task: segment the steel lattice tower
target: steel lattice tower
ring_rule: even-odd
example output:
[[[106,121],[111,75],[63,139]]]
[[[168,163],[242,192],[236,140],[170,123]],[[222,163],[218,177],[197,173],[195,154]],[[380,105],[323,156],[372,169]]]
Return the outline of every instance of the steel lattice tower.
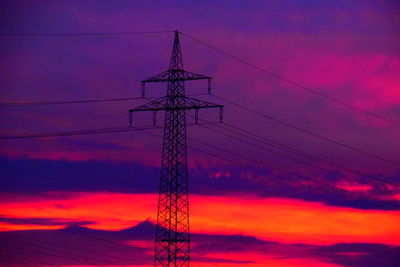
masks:
[[[175,30],[175,35],[172,53],[168,70],[152,77],[142,81],[142,95],[144,96],[146,83],[157,82],[167,82],[167,95],[136,108],[129,110],[130,123],[132,126],[132,113],[136,111],[153,111],[153,121],[155,125],[156,111],[165,111],[164,132],[162,155],[158,209],[155,244],[155,266],[170,267],[189,267],[190,257],[189,205],[188,196],[188,178],[187,155],[186,120],[186,111],[191,110],[195,110],[195,121],[198,122],[198,110],[205,108],[220,108],[220,118],[222,121],[222,112],[223,106],[192,98],[185,96],[185,81],[192,80],[200,80],[204,79],[208,80],[208,90],[210,93],[211,87],[211,77],[185,71],[183,68],[183,62],[179,38],[179,32]]]

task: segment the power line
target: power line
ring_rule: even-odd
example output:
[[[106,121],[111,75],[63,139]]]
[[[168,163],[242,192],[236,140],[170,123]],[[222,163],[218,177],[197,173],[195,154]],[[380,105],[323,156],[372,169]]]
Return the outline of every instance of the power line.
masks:
[[[89,253],[99,256],[103,256],[115,259],[118,259],[131,263],[133,262],[133,259],[124,258],[117,255],[108,255],[103,253],[101,254],[98,252],[85,249],[68,246],[45,241],[27,237],[15,234],[13,234],[5,232],[4,234],[23,239],[39,242],[41,243],[50,245],[54,247],[59,247],[67,249],[75,250],[80,252]],[[107,261],[102,261],[109,264],[117,264]]]
[[[25,139],[44,138],[48,137],[69,136],[86,135],[99,134],[110,133],[125,132],[147,130],[154,129],[158,129],[161,127],[153,126],[133,127],[123,126],[121,127],[106,128],[96,129],[92,129],[72,131],[57,132],[47,133],[29,134],[23,135],[14,135],[0,136],[0,139]]]
[[[232,162],[233,162],[237,165],[241,165],[247,168],[254,169],[261,172],[266,172],[259,169],[251,167],[247,165],[244,165],[235,161],[233,161],[224,157],[219,156],[209,152],[189,146],[190,148],[213,156],[219,158]],[[332,191],[322,188],[316,188],[316,187],[312,185],[307,184],[305,185],[316,189],[320,191],[327,192],[334,194],[340,195],[346,197],[352,197],[348,195],[339,194],[336,192]],[[145,131],[142,132],[148,134],[155,136],[159,138],[163,138],[161,136]],[[294,183],[295,180],[290,179],[286,177],[279,177]],[[235,225],[243,227],[249,227],[251,226],[246,226],[243,224],[235,224]],[[249,158],[241,156],[241,158],[244,158],[253,162],[253,160]],[[370,204],[372,203],[368,202],[358,199],[356,199],[356,200]],[[215,219],[216,221],[220,221],[221,220]],[[228,151],[224,150],[224,151],[228,153]],[[66,232],[69,233],[74,233],[72,232]],[[275,176],[277,175],[273,174],[271,174]],[[112,241],[108,240],[106,240],[110,242]],[[115,243],[119,245],[121,244],[117,243]],[[215,146],[212,147],[216,148]],[[216,265],[217,267],[217,264],[213,264]],[[104,239],[99,239],[102,240]]]
[[[28,240],[42,243],[47,244],[52,246],[51,248],[43,247],[45,246],[40,246],[35,244],[18,241],[17,242],[34,247],[59,253],[68,255],[73,256],[82,257],[85,259],[85,263],[87,263],[86,261],[88,260],[101,262],[107,264],[115,265],[120,266],[126,266],[126,264],[120,264],[96,258],[97,259],[86,257],[88,256],[78,254],[70,253],[58,249],[54,249],[54,247],[59,247],[63,248],[76,250],[82,252],[88,253],[92,253],[93,255],[102,256],[106,256],[115,259],[115,258],[119,259],[124,260],[132,264],[132,262],[139,263],[141,263],[139,261],[131,259],[120,257],[116,255],[109,255],[102,253],[101,255],[100,253],[95,251],[91,251],[79,248],[71,247],[63,245],[31,238],[25,237],[18,235],[14,235],[10,233],[4,233],[4,234],[24,239]],[[217,266],[221,266],[214,263],[210,262],[211,264]],[[10,257],[10,255],[6,256]],[[1,255],[4,256],[4,254]]]
[[[257,160],[243,155],[239,153],[235,153],[211,144],[204,142],[192,138],[188,138],[198,143],[205,145],[215,149],[237,157],[242,158],[250,162],[255,163],[266,166],[269,168],[276,170],[282,173],[284,173],[301,178],[314,181],[321,184],[321,181],[290,171],[272,164]],[[327,189],[332,185],[325,183],[325,186],[328,186],[328,188],[321,187],[317,187],[307,184],[306,186],[313,188],[319,191],[332,194],[341,196],[347,198],[351,198],[358,201],[365,203],[369,205],[372,203],[365,201],[361,199],[356,199],[349,194],[343,194],[336,190],[334,191]],[[297,184],[302,184],[295,181],[296,180],[283,176],[278,176],[272,173],[267,173],[269,174],[291,182]],[[375,206],[386,207],[380,203],[375,203],[374,202]],[[398,205],[394,205],[388,204],[391,206],[398,208]],[[240,164],[244,167],[246,165]]]
[[[68,234],[70,234],[84,237],[86,238],[104,242],[119,246],[124,248],[128,248],[122,244],[112,240],[96,236],[90,235],[83,233],[72,231],[71,232],[69,228],[60,228],[62,229],[58,229],[58,230]],[[20,218],[11,218],[14,220],[25,222],[30,224],[41,225],[40,223],[32,221],[28,219]],[[116,258],[118,258],[122,260],[126,260],[132,262],[138,262],[137,260],[119,257],[119,256],[114,255],[111,257]],[[69,247],[72,249],[79,250],[83,251],[83,250],[75,248]],[[104,256],[103,254],[100,255]],[[58,246],[60,245],[55,245]]]
[[[82,236],[84,237],[93,239],[110,243],[121,246],[121,244],[117,242],[107,239],[95,236],[89,235],[82,233],[71,231],[70,229],[66,228],[62,229],[59,230],[62,231],[66,233],[71,234]],[[21,218],[14,218],[12,219],[17,220],[29,223],[30,224],[35,224],[39,225],[39,223],[27,219]],[[115,257],[126,260],[133,261],[135,261],[131,259],[121,258],[122,257],[113,256],[115,259]],[[70,180],[69,180],[64,181],[63,179],[63,182],[66,182],[70,184],[77,185],[75,184],[70,182]],[[188,124],[188,126],[198,125],[200,124]],[[56,177],[52,177],[52,178],[59,179],[59,178],[57,175]],[[25,170],[23,169],[17,169],[20,170]],[[207,124],[209,123],[204,123]],[[149,130],[151,129],[146,129]],[[11,166],[6,166],[9,167]]]
[[[224,157],[219,156],[205,151],[200,149],[192,148],[194,147],[190,146],[191,149],[195,149],[196,150],[222,159],[235,163],[235,165],[241,165],[247,168],[249,168],[249,166],[248,165],[244,165],[235,161],[233,161]],[[337,194],[329,190],[328,191],[320,188],[316,188],[315,186],[307,185],[306,185],[321,191]],[[145,133],[153,135],[158,137],[161,138],[161,137],[157,135],[152,133],[148,133],[147,131],[142,131]],[[257,168],[252,168],[255,169],[255,170],[260,172],[267,173],[264,170],[261,170]],[[285,177],[279,177],[288,180],[291,182],[295,182],[295,180],[289,179]],[[244,159],[254,161],[253,159],[245,157],[247,158]],[[349,197],[349,196],[341,194],[339,194],[339,195],[347,197]],[[368,202],[367,202],[365,203],[372,204]],[[226,150],[224,151],[228,153]],[[243,158],[243,156],[240,157]],[[269,174],[271,174],[272,173],[268,173]],[[274,175],[273,173],[272,175]],[[319,180],[318,182],[320,182]]]
[[[335,172],[330,170],[299,159],[286,155],[276,151],[271,150],[259,145],[250,142],[244,139],[239,138],[227,133],[211,128],[207,126],[202,126],[202,127],[218,133],[220,134],[242,142],[243,143],[259,148],[263,150],[292,160],[300,163],[306,165],[313,167],[332,174],[334,175],[338,175],[349,178],[354,180],[354,178],[349,177],[346,175],[342,173]],[[396,186],[400,186],[400,185],[397,184],[393,182],[373,177],[367,177],[386,184],[390,184]],[[219,128],[227,130],[229,129],[218,126]],[[255,138],[247,137],[251,140],[256,140]]]
[[[0,108],[3,107],[29,106],[46,105],[69,104],[83,103],[104,102],[122,101],[143,99],[142,97],[132,97],[130,98],[124,98],[102,99],[76,100],[66,101],[55,101],[33,102],[12,102],[0,103]],[[37,136],[0,136],[0,139],[6,139],[27,138],[34,138]],[[75,135],[90,134],[88,133],[75,133],[59,133],[60,135]],[[214,96],[219,98],[231,104],[236,105],[232,102],[215,95]],[[39,134],[38,138],[41,137],[48,137],[48,134]],[[314,158],[316,157],[309,154],[303,152],[304,156],[306,154]],[[200,95],[206,95],[204,94],[193,94],[189,96]],[[268,119],[273,119],[269,115]],[[284,146],[286,145],[278,144],[280,146]],[[236,126],[230,125],[231,128]],[[269,140],[270,143],[275,141]],[[147,99],[151,99],[148,97],[144,98]],[[110,129],[105,129],[106,132]],[[289,148],[292,150],[294,148]],[[364,173],[360,175],[365,175]],[[97,132],[92,133],[96,134]],[[58,133],[54,133],[57,135]],[[288,146],[285,147],[288,148]],[[116,131],[111,131],[114,132]]]
[[[336,103],[353,109],[368,115],[393,124],[400,125],[400,122],[393,120],[363,109],[359,107],[336,98],[324,93],[318,91],[282,76],[267,70],[236,56],[222,50],[218,48],[196,38],[185,33],[181,32],[181,34],[192,40],[220,53],[226,56],[242,63],[250,67],[258,70],[270,76],[283,81],[287,83],[312,93],[329,100]]]
[[[90,259],[90,258],[84,255],[80,255],[66,252],[58,250],[53,247],[61,247],[76,250],[87,253],[91,253],[95,255],[107,256],[113,258],[121,259],[122,260],[129,261],[130,263],[134,262],[139,263],[139,261],[125,258],[114,255],[110,256],[105,254],[101,254],[94,251],[90,251],[78,248],[71,247],[54,243],[21,236],[17,235],[13,235],[9,233],[4,234],[15,236],[20,238],[47,244],[52,245],[52,248],[49,248],[37,245],[20,241],[16,241],[18,242],[35,247],[52,251],[63,254],[66,254],[74,256],[83,257],[86,259]],[[88,235],[82,234],[84,233],[72,232],[66,231],[66,229],[59,229],[61,230],[65,230],[66,233],[73,234],[81,235],[85,237],[92,238],[97,240],[104,241],[119,245],[123,245],[109,239],[105,239],[94,236]],[[101,261],[112,265],[125,266],[125,264],[123,265],[106,261],[99,259],[91,259],[92,260]],[[40,224],[26,219],[18,218],[14,218],[12,219],[23,221],[30,223],[36,224]],[[57,255],[45,253],[40,253],[42,254],[57,257]],[[136,200],[147,204],[149,203],[142,200],[138,199]],[[215,266],[221,266],[211,262],[209,263]],[[206,217],[199,215],[195,215],[201,217],[206,218]],[[238,225],[243,227],[245,225]],[[213,219],[217,221],[217,219]],[[64,257],[61,258],[65,259]]]
[[[0,257],[4,257],[8,258],[9,261],[22,263],[24,267],[28,265],[26,264],[30,264],[27,266],[34,267],[53,266],[56,266],[48,263],[40,262],[39,261],[30,259],[22,258],[21,255],[18,255],[18,258],[2,253]]]
[[[240,153],[236,153],[208,143],[206,142],[200,141],[196,139],[190,137],[190,139],[188,136],[188,139],[200,144],[204,145],[223,152],[238,157],[245,159],[253,163],[256,163],[263,166],[267,166],[269,168],[279,171],[279,172],[284,173],[301,178],[305,179],[309,179],[309,177],[292,172],[280,167],[258,160],[245,156],[244,156]]]
[[[81,36],[113,36],[134,35],[138,35],[167,33],[171,33],[174,31],[128,31],[126,32],[93,32],[71,33],[12,33],[2,32],[1,31],[0,36],[17,37],[53,37],[64,36],[68,37]]]
[[[56,249],[53,247],[50,248],[43,246],[23,241],[12,239],[9,239],[14,241],[12,242],[17,242],[21,244],[27,245],[36,248],[43,249],[57,253],[64,255],[79,257],[84,259],[84,261],[78,260],[71,258],[72,260],[80,263],[85,262],[89,260],[92,261],[99,262],[107,264],[116,265],[120,265],[106,260],[97,259],[74,253],[69,252],[64,250]]]
[[[136,131],[134,130],[143,131],[153,129],[159,129],[156,127],[152,127],[134,128],[130,128],[129,127],[122,129],[110,128],[91,130],[86,130],[90,132],[77,131],[73,132],[68,132],[71,135],[91,134],[106,133],[117,132]],[[23,136],[19,136],[16,138],[30,138],[43,137],[56,136],[60,136],[60,134],[55,135],[54,133],[52,134],[44,134],[39,136],[35,134],[35,137],[31,137],[34,135]],[[297,175],[297,174],[291,172],[287,172],[287,171],[280,168],[277,169],[279,170],[288,173],[288,174]],[[208,121],[208,123],[196,124],[189,125],[191,126],[196,125],[201,125],[199,126],[210,124]],[[61,133],[63,136],[66,135],[67,132],[63,132],[64,133]],[[275,167],[269,164],[268,165],[269,167],[274,168],[276,168]],[[387,182],[388,184],[388,181],[382,180],[382,182]],[[302,178],[308,178],[306,177],[302,176],[304,177]],[[251,160],[249,159],[247,158],[247,160]],[[261,164],[265,164],[267,163],[263,163]],[[2,138],[1,136],[0,139]]]
[[[71,131],[56,132],[46,133],[31,134],[21,135],[10,135],[0,136],[0,140],[3,139],[26,139],[45,138],[49,137],[70,136],[86,135],[101,134],[110,133],[127,132],[158,129],[162,129],[162,127],[155,125],[151,126],[143,126],[139,127],[125,126],[108,128],[92,129],[81,130]],[[200,125],[196,123],[191,124],[186,124],[189,126]],[[203,123],[206,124],[210,124],[214,122]]]
[[[106,242],[120,246],[124,246],[122,244],[109,239],[101,238],[96,236],[88,235],[83,233],[68,231],[69,229],[64,228],[62,229],[58,229],[68,234],[72,234],[82,236],[88,238]],[[100,254],[94,251],[90,251],[67,246],[65,246],[53,243],[25,237],[21,236],[17,236],[24,239],[29,239],[33,241],[37,241],[42,243],[46,243],[52,245],[56,247],[62,247],[76,250],[88,253],[91,253],[104,256],[109,256],[104,254]],[[114,256],[110,256],[110,257],[128,261],[131,263],[134,262],[139,263],[139,261],[131,259],[120,257],[116,255],[112,255]],[[12,219],[17,220],[29,223],[34,224],[40,225],[40,223],[21,218],[14,218]],[[147,204],[149,203],[140,199],[135,200],[143,203]],[[211,262],[209,263],[215,266],[222,266]],[[45,253],[40,253],[43,254],[53,256],[57,256],[55,255]],[[111,265],[115,265],[126,266],[115,263]],[[199,215],[195,215],[201,217],[206,218],[206,217]],[[80,255],[76,255],[79,256],[85,257],[87,256]],[[42,247],[40,248],[47,249],[46,247]],[[238,225],[243,227],[245,225]],[[155,135],[158,137],[163,138],[157,135]],[[10,233],[6,233],[6,234],[11,235]],[[146,132],[144,132],[148,134],[150,133]],[[215,219],[213,219],[217,221],[219,220]],[[57,178],[59,177],[55,177],[53,178]]]
[[[36,106],[49,105],[53,105],[78,104],[87,103],[108,102],[123,101],[134,100],[138,100],[151,99],[154,97],[145,97],[147,98],[139,97],[129,97],[125,98],[121,98],[99,99],[93,99],[73,100],[69,100],[47,101],[42,101],[14,102],[0,102],[0,108],[17,107]],[[200,96],[207,95],[209,94],[204,94],[198,93],[196,94],[189,94],[186,96]]]
[[[156,129],[158,129],[153,127],[149,127],[147,128],[140,128],[134,129],[136,128],[130,129],[130,128],[122,130],[114,130],[112,127],[111,130],[106,132],[114,132],[131,131],[135,130],[142,131],[148,133],[144,130]],[[260,164],[266,165],[271,168],[279,170],[282,172],[284,172],[292,175],[299,176],[299,175],[295,173],[289,172],[279,167],[276,167],[270,164],[268,164],[263,162]],[[253,162],[258,162],[256,159],[256,161],[252,159],[245,157],[245,159],[250,161]],[[192,126],[194,125],[198,125],[203,126],[201,125],[211,124],[209,123],[204,123],[202,124],[192,124]],[[302,176],[301,175],[302,178],[309,179],[308,177]],[[90,134],[94,134],[97,133],[97,132],[90,132]],[[100,131],[102,132],[98,132],[99,133],[103,133],[107,131]],[[217,149],[223,151],[223,149],[219,148]],[[237,156],[238,156],[238,154],[234,153],[233,154]],[[73,133],[73,135],[76,135],[78,133]],[[48,133],[45,137],[48,137],[49,135]],[[80,134],[83,131],[79,131]],[[208,144],[208,146],[213,146],[209,144]],[[44,137],[45,136],[43,135],[40,137]],[[226,151],[224,152],[229,153],[231,152],[226,152]],[[94,130],[89,130],[92,131]]]
[[[218,125],[213,125],[219,128],[230,132],[226,133],[222,131],[211,128],[206,126],[202,126],[202,127],[228,137],[232,139],[234,139],[246,144],[256,147],[263,150],[292,160],[321,170],[336,175],[343,175],[344,177],[348,177],[340,173],[334,172],[330,170],[321,167],[305,161],[281,153],[273,150],[268,149],[264,147],[250,142],[244,139],[239,138],[235,136],[231,135],[232,131],[232,130],[217,124]],[[233,133],[235,133],[248,139],[259,142],[261,140],[259,140],[247,135],[233,131]],[[201,121],[207,121],[205,120],[201,119],[203,120]],[[278,147],[278,148],[282,149],[283,148]],[[388,181],[387,183],[392,183]],[[393,183],[393,185],[397,185],[395,184]]]
[[[218,125],[217,126],[228,131],[233,132],[237,130],[236,134],[243,136],[252,140],[260,142],[268,145],[272,145],[268,142],[262,142],[265,141],[273,141],[273,144],[279,144],[283,147],[276,146],[272,146],[284,151],[298,155],[303,157],[306,159],[311,160],[333,167],[347,171],[351,172],[358,175],[387,184],[390,184],[395,186],[399,186],[398,184],[381,178],[360,172],[360,171],[333,163],[324,159],[299,150],[286,145],[275,142],[273,140],[266,138],[260,136],[243,129],[227,123],[223,123],[223,124],[233,128],[233,130],[222,127]],[[252,137],[252,136],[241,133],[242,132],[247,133],[257,137],[257,138]]]
[[[63,228],[58,230],[68,234],[71,234],[84,237],[86,238],[104,242],[119,246],[124,247],[121,243],[108,239],[79,232],[71,231],[71,229],[69,228]],[[40,223],[27,219],[21,218],[13,218],[11,219],[16,220],[32,224],[40,225]],[[71,182],[71,180],[66,180],[62,179],[61,180],[59,176],[51,176],[52,179],[58,179],[63,182],[65,182],[71,185],[78,185],[75,183]],[[111,257],[122,259],[120,260],[126,260],[132,262],[137,262],[137,260],[130,259],[119,257],[115,255]],[[31,170],[28,172],[33,173],[31,172],[36,173],[40,175],[44,175],[48,177],[51,177],[46,173],[47,174],[39,173]],[[20,170],[25,171],[24,167],[23,169],[20,168],[17,170],[22,171]],[[4,165],[7,167],[12,167],[9,165]],[[92,190],[96,190],[93,187]]]
[[[337,191],[332,191],[327,188],[320,187],[316,187],[312,184],[303,184],[299,183],[295,180],[293,180],[287,177],[281,177],[276,174],[267,172],[267,171],[252,166],[246,165],[234,160],[229,159],[225,157],[194,147],[191,144],[188,148],[223,160],[234,164],[238,166],[241,166],[247,169],[254,170],[258,172],[274,176],[302,186],[304,186],[315,189],[321,192],[339,196],[344,197],[348,199],[350,198],[357,202],[363,203],[369,206],[373,205],[375,207],[382,207],[387,208],[381,203],[373,203],[366,201],[362,199],[354,198],[354,195],[340,193]],[[217,150],[222,151],[226,153],[235,155],[249,161],[253,163],[254,160],[245,156],[231,152],[213,145],[207,145]],[[229,222],[228,224],[234,225],[242,227],[254,228],[254,226]],[[162,139],[162,136],[160,136],[151,132],[144,131],[142,132]],[[205,218],[220,222],[227,223],[226,221],[219,220],[214,218],[204,217]],[[394,208],[398,208],[399,206],[391,203],[387,203]],[[206,144],[204,142],[197,140],[193,138],[189,138],[196,142]],[[321,182],[316,180],[310,178],[318,183]],[[204,216],[193,214],[199,217],[203,217]],[[302,176],[296,174],[297,177]],[[260,228],[258,229],[265,230]]]
[[[222,123],[227,126],[233,128],[229,130],[235,132],[239,132],[240,134],[258,141],[262,143],[273,147],[297,155],[309,160],[313,160],[319,162],[324,162],[325,160],[321,158],[311,154],[299,150],[287,145],[278,142],[260,135],[256,134],[255,133],[225,122]]]
[[[298,182],[297,180],[291,179],[289,177],[281,176],[253,166],[246,165],[237,161],[233,160],[227,158],[192,146],[193,145],[188,145],[188,148],[192,149],[200,152],[223,160],[234,164],[237,166],[241,166],[247,169],[254,170],[258,172],[274,176],[287,181],[303,186],[309,187],[317,190],[321,192],[328,193],[339,196],[352,199],[369,205],[370,207],[371,205],[388,208],[381,203],[373,203],[357,198],[353,198],[355,194],[351,195],[347,192],[347,194],[339,193],[339,191],[333,191],[323,187],[316,187],[312,184],[303,184]],[[260,165],[266,166],[269,168],[277,170],[282,173],[286,173],[294,176],[309,180],[312,180],[318,183],[321,183],[321,181],[295,173],[273,165],[245,156],[240,153],[235,153],[211,144],[189,137],[188,139],[200,144],[210,147],[214,149],[246,160],[252,163],[256,163]],[[158,135],[151,132],[144,131],[142,132],[159,138],[163,138]],[[398,205],[387,203],[388,205],[398,209]],[[329,184],[325,183],[326,186],[332,186]]]
[[[141,97],[133,97],[131,98],[125,98],[103,99],[82,100],[64,101],[33,102],[17,102],[1,103],[0,107],[25,106],[43,105],[64,104],[86,103],[97,102],[123,101],[127,100],[131,100],[144,99]],[[74,132],[48,133],[32,135],[16,136],[0,136],[0,139],[7,139],[30,138],[36,138],[56,136],[78,135],[106,133],[117,132],[122,131],[120,132],[129,131],[123,127],[120,129],[109,128],[103,129],[98,129],[101,131],[91,130],[87,132],[78,131]],[[339,168],[344,168],[360,175],[368,177],[374,179],[379,179],[379,178],[356,171],[346,167],[340,166],[336,164],[327,161],[321,158],[315,156],[292,148],[264,137],[263,140],[269,142],[273,143],[267,145],[273,146],[286,151],[292,153],[315,160],[320,161]],[[224,123],[224,124],[236,129],[247,132],[249,134],[255,135],[258,139],[261,137],[255,134],[230,124]],[[384,182],[392,183],[391,182],[384,180],[380,180]],[[203,94],[192,94],[195,95],[205,95]],[[222,100],[224,100],[228,102],[227,98]],[[145,99],[149,99],[148,97]]]
[[[287,82],[287,83],[307,91],[325,98],[336,103],[343,105],[356,110],[363,113],[385,121],[393,124],[400,125],[400,122],[395,121],[353,105],[336,98],[303,85],[299,83],[277,74],[267,70],[245,60],[224,51],[207,43],[185,33],[181,32],[180,33],[188,38],[201,44],[240,62],[280,80]],[[130,35],[151,34],[170,33],[174,31],[140,31],[138,32],[98,32],[76,33],[4,33],[0,33],[0,36],[41,37],[45,36],[49,37],[66,36],[113,36]]]
[[[36,253],[38,253],[44,255],[49,256],[66,260],[74,262],[83,263],[88,263],[83,261],[78,260],[68,257],[60,255],[49,253],[32,249],[29,249],[27,250]],[[21,247],[13,245],[7,244],[7,247],[9,247],[21,250],[26,249],[24,250],[28,249],[25,247]]]
[[[400,166],[400,163],[380,156],[360,149],[341,142],[335,140],[307,130],[271,116],[252,109],[219,96],[212,94],[215,97],[235,106],[254,114],[273,121],[280,124],[285,126],[318,138],[326,141],[330,143],[338,145],[343,147],[360,153],[370,157],[384,161],[393,165]]]
[[[57,249],[54,249],[54,247],[50,248],[30,243],[24,242],[17,240],[13,240],[20,243],[26,245],[37,248],[54,252],[59,254],[53,254],[45,252],[28,249],[25,247],[19,247],[14,245],[7,245],[8,247],[15,248],[22,250],[24,249],[30,251],[44,255],[58,258],[71,261],[71,260],[80,263],[90,264],[89,260],[91,261],[95,261],[104,263],[108,265],[126,266],[126,264],[120,264],[104,260],[91,258],[84,255],[77,254],[71,253]],[[20,259],[16,259],[10,255],[1,254],[7,257],[12,261],[18,261],[21,263],[25,264],[29,261],[30,263],[34,263],[42,265],[48,265],[55,266],[54,264],[46,263],[40,263],[31,259],[24,259],[25,261]],[[83,259],[83,261],[72,258],[67,258],[62,255],[75,256]],[[53,245],[57,247],[62,247],[58,244],[55,244],[50,242],[44,242]],[[220,265],[216,263],[211,262],[209,263],[215,266],[227,266],[225,265]],[[109,256],[104,254],[95,253],[93,254],[104,256]],[[131,262],[139,263],[139,261],[129,260],[130,264]],[[121,258],[115,255],[114,255],[108,257],[117,258]],[[83,251],[83,250],[75,248],[67,247],[68,248]],[[30,239],[36,241],[43,242],[41,241],[29,238]],[[20,236],[18,237],[25,238]],[[10,235],[9,233],[6,234]],[[40,265],[35,265],[38,266]]]
[[[130,97],[126,98],[122,98],[104,99],[97,99],[77,100],[56,101],[49,101],[29,102],[6,102],[0,103],[0,108],[9,107],[30,106],[50,105],[69,104],[91,103],[102,102],[107,102],[122,101],[133,100],[144,99],[141,97]]]
[[[139,261],[131,259],[120,257],[116,255],[111,256],[104,254],[100,254],[94,251],[90,251],[78,248],[71,247],[53,243],[25,237],[21,236],[18,236],[19,238],[28,239],[30,240],[49,244],[56,247],[62,247],[76,250],[97,255],[106,256],[123,260],[128,261],[131,263],[134,262],[139,263]],[[97,237],[96,236],[86,235],[82,233],[66,231],[66,229],[59,229],[61,230],[65,230],[65,232],[71,234],[75,234],[80,235],[85,237],[107,242],[122,246],[122,244],[116,242],[111,240]],[[54,251],[54,249],[51,249],[41,246],[34,245],[23,242],[21,242],[34,247],[38,247],[42,249]],[[26,219],[18,218],[13,218],[13,219],[22,221],[26,221],[26,222],[40,225],[39,223],[31,221]],[[58,257],[57,255],[45,253],[37,252],[48,256]],[[109,263],[112,265],[125,266],[126,264],[123,265],[115,263]],[[74,256],[82,257],[90,259],[83,255],[76,255]],[[209,263],[215,266],[222,266],[211,262]],[[147,202],[137,199],[139,201],[148,204]],[[65,254],[63,251],[58,251],[58,253]],[[196,215],[197,216],[205,218],[204,216]],[[11,235],[9,232],[5,234]],[[61,257],[63,260],[67,258]],[[238,225],[243,227],[245,225]],[[73,254],[66,253],[66,254],[73,255]],[[16,248],[18,247],[12,246],[10,246]],[[100,259],[96,261],[101,261]],[[213,219],[217,221],[217,219]],[[4,256],[4,254],[1,255]],[[38,263],[43,264],[44,263]],[[18,248],[21,249],[23,248]]]

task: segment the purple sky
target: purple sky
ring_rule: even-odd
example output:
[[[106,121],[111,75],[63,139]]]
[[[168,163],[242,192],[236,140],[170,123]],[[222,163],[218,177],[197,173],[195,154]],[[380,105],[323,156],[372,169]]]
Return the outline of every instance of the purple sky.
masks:
[[[224,122],[323,159],[342,167],[333,167],[317,163],[318,168],[289,159],[198,126],[188,127],[188,136],[253,159],[249,161],[188,140],[189,145],[230,159],[241,164],[226,161],[189,149],[190,192],[205,197],[242,197],[244,202],[250,195],[261,199],[280,198],[284,206],[287,200],[326,204],[326,212],[336,209],[378,213],[389,217],[399,211],[400,151],[400,15],[400,5],[395,1],[178,1],[22,1],[5,1],[0,12],[0,33],[66,33],[164,31],[178,30],[260,67],[322,93],[398,123],[390,123],[334,102],[261,72],[181,35],[181,43],[185,69],[213,77],[213,93],[301,129],[303,132],[242,110],[213,96],[195,96],[204,100],[225,105]],[[109,36],[1,36],[0,103],[119,98],[140,96],[140,81],[167,69],[173,40],[173,32],[156,34]],[[12,215],[11,206],[26,202],[27,208],[40,197],[58,200],[51,192],[64,192],[71,198],[78,198],[75,192],[103,192],[133,195],[157,193],[162,140],[139,132],[36,139],[1,140],[0,165],[6,179],[1,179],[1,206],[9,210],[1,212],[2,229],[11,231],[17,223],[12,218],[24,218],[23,213]],[[206,262],[245,265],[251,255],[256,255],[252,266],[269,262],[279,266],[395,266],[399,242],[387,241],[391,228],[385,234],[361,233],[365,239],[349,238],[330,243],[314,242],[318,238],[302,239],[303,244],[287,241],[286,235],[297,236],[290,231],[277,239],[268,239],[260,233],[228,229],[206,230],[195,225],[195,262]],[[144,104],[146,99],[118,102],[0,108],[1,135],[24,134],[128,126],[128,109]],[[139,219],[129,227],[132,232],[124,237],[123,226],[114,233],[110,229],[92,227],[99,218],[53,216],[49,213],[47,217],[31,217],[44,225],[79,225],[79,231],[98,231],[99,236],[112,238],[116,242],[153,239],[153,221]],[[18,233],[24,236],[56,241],[61,230],[27,228]],[[207,93],[206,81],[195,81],[186,84],[187,94]],[[163,96],[166,92],[165,85],[148,84],[147,96]],[[218,122],[218,111],[200,111],[200,119]],[[151,115],[135,114],[135,125],[151,125]],[[262,165],[259,160],[302,176],[293,176]],[[206,127],[239,137],[234,131],[218,128],[225,125],[212,125]],[[293,258],[286,264],[282,251],[293,251]],[[323,140],[324,138],[356,148],[363,153]],[[146,254],[151,263],[151,248],[144,252],[138,248],[134,255]],[[111,254],[116,249],[103,247],[100,243],[94,246]],[[145,227],[146,237],[137,235],[136,227]],[[275,152],[301,159],[296,155],[273,148]],[[393,239],[400,240],[400,233],[393,230]],[[158,113],[158,124],[162,126],[163,114]],[[385,179],[396,186],[376,181]],[[60,266],[67,264],[59,260],[53,263]],[[379,263],[378,258],[387,258],[387,262]],[[257,146],[270,147],[258,141]],[[45,262],[50,259],[34,256]],[[318,138],[303,131],[324,137]],[[121,256],[130,254],[122,250]],[[331,195],[323,190],[334,191]],[[277,260],[282,256],[282,265]],[[241,258],[235,258],[235,251]]]

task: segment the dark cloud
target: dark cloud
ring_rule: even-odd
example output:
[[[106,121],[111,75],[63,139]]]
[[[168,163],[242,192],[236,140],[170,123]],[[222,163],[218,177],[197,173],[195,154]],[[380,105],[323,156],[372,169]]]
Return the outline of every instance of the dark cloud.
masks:
[[[128,163],[97,161],[74,162],[59,160],[8,159],[0,158],[0,167],[3,171],[4,178],[0,181],[1,185],[1,192],[6,193],[38,194],[49,191],[86,191],[90,192],[101,191],[139,193],[158,193],[159,168],[135,163]],[[353,193],[335,188],[335,177],[329,176],[321,178],[321,182],[310,180],[306,177],[301,180],[295,177],[275,176],[267,168],[265,173],[249,172],[237,167],[216,167],[204,168],[200,166],[190,169],[190,192],[205,195],[224,195],[247,194],[264,197],[282,197],[297,198],[312,201],[320,201],[330,205],[360,208],[365,209],[377,209],[392,210],[400,208],[400,203],[395,200],[384,200],[383,196],[392,197],[393,191],[383,187],[375,187],[375,191],[364,193]]]
[[[119,231],[92,230],[81,226],[71,226],[61,230],[28,230],[22,231],[0,232],[1,245],[6,248],[2,253],[6,255],[17,256],[17,250],[12,247],[20,247],[26,257],[33,261],[46,261],[55,265],[64,265],[69,260],[32,252],[36,250],[45,253],[54,253],[59,256],[63,257],[67,256],[76,261],[87,259],[89,263],[96,263],[96,260],[113,262],[121,265],[152,264],[153,243],[155,227],[150,221],[144,221],[134,227]],[[277,242],[265,241],[250,236],[236,235],[201,234],[193,233],[191,237],[192,243],[193,261],[200,262],[243,263],[256,262],[256,259],[245,259],[238,261],[215,257],[209,257],[208,254],[241,253],[253,253],[272,256],[276,259],[300,259],[313,258],[328,262],[342,264],[346,266],[359,267],[398,266],[400,260],[398,256],[400,251],[400,247],[380,244],[357,243],[339,244],[324,246],[297,244],[286,244]],[[9,266],[7,262],[0,266]]]
[[[380,266],[395,267],[400,265],[400,247],[382,244],[354,243],[344,243],[320,248],[317,251],[327,255],[331,258],[336,262],[351,267],[360,267],[358,266],[373,267]]]

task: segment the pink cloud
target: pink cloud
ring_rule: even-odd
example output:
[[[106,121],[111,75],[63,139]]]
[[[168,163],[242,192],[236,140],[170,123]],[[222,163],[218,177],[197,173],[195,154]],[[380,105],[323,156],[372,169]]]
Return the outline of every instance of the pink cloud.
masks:
[[[336,186],[337,188],[352,192],[367,192],[373,189],[374,188],[370,185],[366,184],[360,184],[353,182],[349,182],[344,180],[336,184]]]

